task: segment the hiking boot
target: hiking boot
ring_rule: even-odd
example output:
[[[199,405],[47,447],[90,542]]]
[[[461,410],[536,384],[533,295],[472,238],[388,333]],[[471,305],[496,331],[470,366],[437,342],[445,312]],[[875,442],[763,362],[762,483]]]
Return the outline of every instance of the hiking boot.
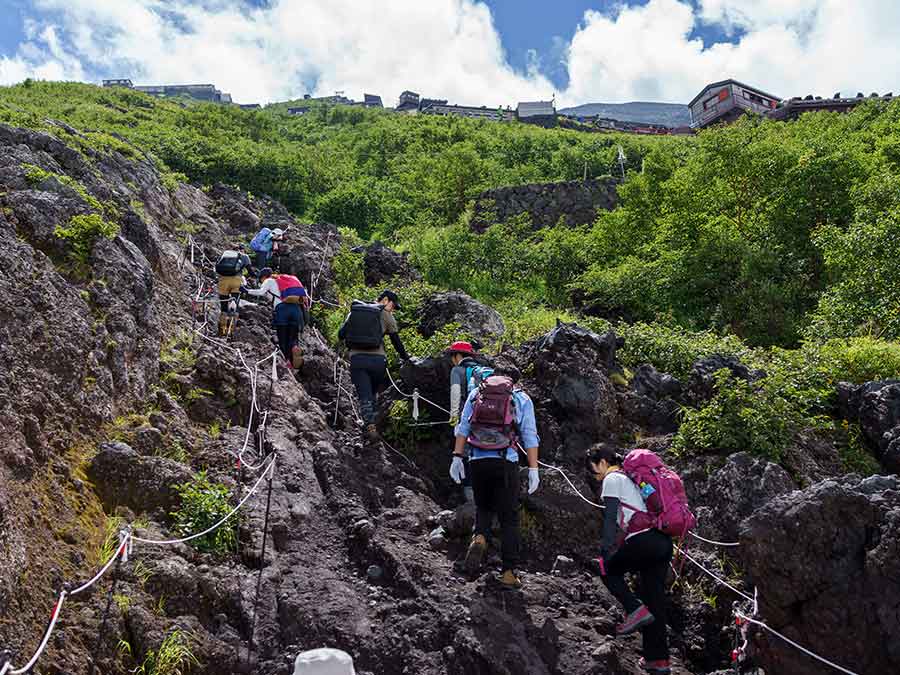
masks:
[[[667,675],[671,673],[670,661],[667,659],[647,661],[643,657],[639,659],[639,666],[652,675]]]
[[[503,588],[509,590],[514,590],[522,587],[522,583],[516,575],[513,570],[507,569],[501,575],[498,580]]]
[[[292,356],[291,360],[293,368],[297,369],[301,367],[304,361],[302,349],[298,346],[295,345],[292,349]]]
[[[365,434],[368,440],[373,441],[377,441],[379,438],[379,433],[377,427],[374,423],[369,423],[365,428]]]
[[[616,626],[616,635],[621,637],[632,633],[652,623],[655,619],[648,609],[645,605],[641,605],[640,607],[626,617],[624,622]]]
[[[487,542],[485,536],[478,534],[473,537],[466,554],[465,561],[465,567],[468,573],[473,574],[477,572],[480,567],[487,548]]]

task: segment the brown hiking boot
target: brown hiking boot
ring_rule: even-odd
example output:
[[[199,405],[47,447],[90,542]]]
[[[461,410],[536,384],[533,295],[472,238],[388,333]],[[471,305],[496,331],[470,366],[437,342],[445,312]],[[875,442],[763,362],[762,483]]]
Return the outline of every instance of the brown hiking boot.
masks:
[[[379,440],[380,436],[377,427],[374,423],[369,423],[365,428],[365,434],[368,440],[373,442]]]
[[[513,570],[507,569],[500,576],[498,580],[503,588],[506,589],[513,590],[521,588],[522,584],[518,577],[516,575]]]
[[[298,346],[295,345],[292,349],[292,355],[291,359],[292,365],[294,369],[299,369],[303,365],[304,361],[302,349]]]
[[[465,561],[465,569],[470,574],[476,573],[480,567],[487,548],[487,542],[485,536],[478,534],[473,537],[466,554]]]

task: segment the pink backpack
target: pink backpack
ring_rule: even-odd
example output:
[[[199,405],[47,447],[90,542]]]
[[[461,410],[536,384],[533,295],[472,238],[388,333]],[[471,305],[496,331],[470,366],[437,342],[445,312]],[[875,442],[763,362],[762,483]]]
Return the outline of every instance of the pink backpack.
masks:
[[[646,449],[635,449],[628,453],[623,462],[622,469],[637,486],[644,498],[647,509],[647,514],[636,510],[628,524],[628,533],[651,528],[655,528],[673,537],[683,538],[696,524],[696,519],[690,510],[683,483],[678,474],[666,466],[656,454]]]
[[[508,376],[489,376],[479,385],[478,392],[473,402],[473,409],[470,421],[471,426],[467,442],[477,448],[504,453],[507,448],[513,447],[517,440],[515,412],[513,398],[514,383]]]

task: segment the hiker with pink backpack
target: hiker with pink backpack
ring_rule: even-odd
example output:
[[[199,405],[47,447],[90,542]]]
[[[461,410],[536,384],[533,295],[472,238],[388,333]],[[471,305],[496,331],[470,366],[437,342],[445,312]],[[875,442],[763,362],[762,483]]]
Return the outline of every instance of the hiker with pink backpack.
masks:
[[[616,636],[623,636],[641,630],[643,635],[642,669],[653,675],[664,675],[671,672],[666,623],[665,581],[673,552],[673,537],[684,537],[696,522],[688,507],[681,478],[649,450],[633,450],[624,457],[614,446],[599,443],[588,452],[588,464],[596,479],[602,482],[601,498],[605,509],[600,557],[596,561],[604,583],[615,598],[622,603],[626,616],[624,621],[616,627]],[[624,578],[627,572],[638,572],[640,577],[640,599],[631,591]]]
[[[540,483],[538,468],[538,437],[533,403],[525,392],[515,387],[513,378],[495,370],[469,394],[455,430],[455,442],[449,476],[459,485],[466,474],[464,459],[468,454],[476,512],[474,534],[466,555],[465,566],[470,575],[480,568],[491,532],[491,527],[495,513],[500,521],[502,570],[499,580],[503,588],[514,589],[522,585],[515,572],[519,549],[519,505],[520,483],[517,445],[524,446],[528,462],[528,494],[535,493]]]

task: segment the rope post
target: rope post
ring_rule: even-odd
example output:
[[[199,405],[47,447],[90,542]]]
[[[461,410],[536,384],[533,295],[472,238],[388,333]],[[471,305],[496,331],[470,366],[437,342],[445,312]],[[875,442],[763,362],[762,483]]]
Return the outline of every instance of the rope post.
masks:
[[[107,599],[94,647],[89,670],[87,675],[94,675],[95,671],[96,665],[100,657],[100,653],[112,603],[119,580],[119,572],[123,558],[127,558],[128,544],[128,535],[121,531],[119,535],[120,541],[119,548],[117,552],[118,557],[115,563],[112,574],[112,581],[107,595]]]
[[[417,423],[419,419],[419,404],[420,394],[418,388],[415,388],[413,394],[413,407],[412,416]]]
[[[240,504],[242,498],[243,472],[243,463],[239,454],[236,463],[237,480],[236,489],[236,498],[235,502],[236,506]],[[236,533],[236,546],[235,551],[236,555],[240,556],[240,529],[239,525],[236,525],[237,532]]]
[[[262,579],[265,563],[265,558],[267,543],[267,538],[270,513],[274,468],[274,459],[269,468],[266,509],[264,519],[264,523],[259,572],[256,587],[247,651],[247,663],[249,667],[254,637],[259,597],[262,583]]]

